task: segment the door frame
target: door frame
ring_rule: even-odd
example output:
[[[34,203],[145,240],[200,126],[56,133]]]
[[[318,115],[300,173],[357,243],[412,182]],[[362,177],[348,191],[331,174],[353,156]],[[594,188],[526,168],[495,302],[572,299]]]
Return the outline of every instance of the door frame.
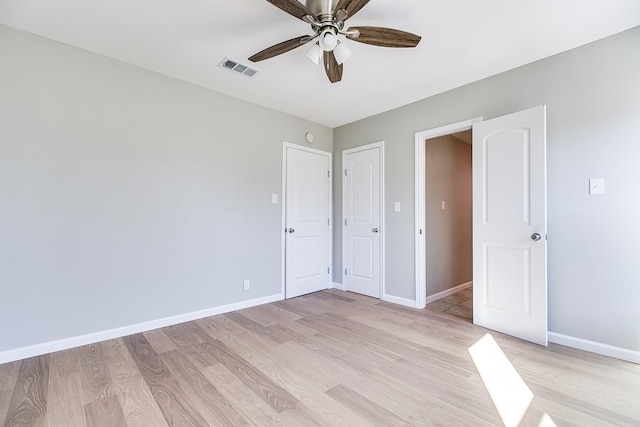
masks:
[[[385,280],[385,237],[386,233],[385,218],[385,169],[384,164],[385,158],[384,141],[381,141],[344,150],[342,151],[342,169],[344,170],[346,163],[346,155],[371,149],[379,148],[380,186],[380,201],[379,205],[380,213],[380,268],[379,272],[380,282],[380,299],[386,301],[387,299]],[[346,254],[345,249],[346,245],[346,241],[344,220],[346,219],[346,191],[345,193],[346,179],[345,175],[341,170],[342,180],[342,231],[342,269],[341,274],[342,278],[342,290],[346,291],[346,287],[344,271],[346,263]]]
[[[331,152],[316,149],[297,144],[287,142],[283,140],[282,165],[281,209],[281,225],[280,229],[281,241],[281,299],[286,299],[286,233],[285,235],[287,199],[286,195],[287,175],[287,150],[290,148],[308,152],[324,156],[328,158],[329,172],[329,190],[328,199],[329,221],[328,230],[329,228],[328,255],[329,263],[332,267],[333,253],[333,224],[334,226],[333,213],[333,156]],[[331,278],[332,272],[330,266],[329,288],[332,282]]]
[[[415,134],[415,253],[415,308],[422,309],[426,307],[426,195],[426,146],[427,140],[454,133],[465,131],[472,129],[473,125],[483,121],[483,117],[477,117],[472,119],[443,126],[422,131]]]

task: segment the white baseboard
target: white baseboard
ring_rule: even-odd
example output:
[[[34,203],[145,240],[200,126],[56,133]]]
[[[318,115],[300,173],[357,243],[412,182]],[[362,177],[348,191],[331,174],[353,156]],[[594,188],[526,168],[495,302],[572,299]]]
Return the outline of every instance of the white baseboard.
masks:
[[[0,352],[0,364],[1,364],[63,350],[125,336],[186,322],[233,311],[278,301],[285,299],[281,293],[269,296],[230,304],[155,320],[88,334],[34,345]]]
[[[426,304],[433,302],[446,297],[453,294],[468,288],[472,286],[474,282],[470,281],[470,282],[465,283],[446,290],[430,296],[426,297]]]
[[[640,365],[640,352],[591,341],[561,334],[549,331],[548,336],[549,341],[555,343],[582,350],[635,363]]]
[[[391,295],[385,294],[384,294],[382,298],[383,301],[397,304],[413,308],[416,308],[416,301],[412,299],[408,299]]]
[[[334,281],[331,285],[331,288],[340,290],[345,291],[346,291],[346,289],[343,284],[335,282]]]

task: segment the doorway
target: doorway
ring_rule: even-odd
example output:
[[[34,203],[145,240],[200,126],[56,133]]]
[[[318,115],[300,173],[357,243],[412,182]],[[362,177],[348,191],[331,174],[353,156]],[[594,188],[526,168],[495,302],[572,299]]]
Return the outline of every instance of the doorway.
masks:
[[[455,134],[461,135],[463,133],[471,131],[474,124],[482,122],[482,118],[478,117],[470,120],[416,133],[415,139],[416,151],[415,155],[416,161],[416,180],[415,184],[416,194],[416,231],[415,250],[416,258],[415,262],[416,268],[416,299],[415,303],[417,308],[425,308],[427,301],[427,245],[426,241],[427,225],[426,217],[427,213],[426,197],[427,165],[426,159],[427,141],[437,138]],[[440,209],[442,208],[441,199],[440,202]],[[444,200],[445,204],[445,212],[446,210],[446,200]]]
[[[485,121],[480,118],[418,133],[416,139],[416,308],[424,308],[426,304],[426,237],[425,156],[427,140],[440,136],[472,129],[474,146],[472,158],[473,222],[473,324],[543,345],[547,344],[547,333],[546,188],[546,106],[539,106]]]
[[[472,294],[473,267],[472,224],[473,220],[472,179],[472,133],[470,129],[462,132],[436,137],[426,141],[426,191],[425,195],[426,205],[426,300],[427,308],[457,316],[471,321],[473,317]]]

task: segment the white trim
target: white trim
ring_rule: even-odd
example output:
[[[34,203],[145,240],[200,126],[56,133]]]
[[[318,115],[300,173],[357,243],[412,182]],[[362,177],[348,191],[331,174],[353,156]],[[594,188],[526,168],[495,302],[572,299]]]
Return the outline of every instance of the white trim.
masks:
[[[59,351],[139,333],[177,324],[225,313],[251,307],[282,300],[284,297],[281,293],[269,296],[253,299],[183,314],[102,331],[48,342],[0,352],[0,364]]]
[[[443,291],[433,295],[427,296],[426,300],[426,304],[433,302],[451,295],[471,287],[474,282],[470,281]]]
[[[333,231],[334,227],[333,208],[333,153],[308,147],[283,141],[282,181],[281,196],[281,267],[281,294],[286,297],[286,268],[285,264],[286,248],[286,236],[284,232],[286,225],[286,182],[287,177],[286,173],[287,165],[287,149],[291,148],[313,153],[320,155],[327,156],[329,163],[329,186],[328,190],[329,194],[328,208],[329,212],[330,225],[328,247],[329,252],[328,259],[331,275],[333,275]],[[328,280],[328,289],[332,287],[331,276]]]
[[[381,301],[386,294],[385,265],[386,264],[385,243],[386,228],[385,215],[385,156],[384,141],[380,141],[373,143],[344,150],[342,151],[342,169],[340,173],[342,177],[342,224],[339,225],[342,227],[342,269],[341,274],[344,283],[344,270],[346,263],[345,244],[345,227],[344,223],[346,208],[345,192],[346,178],[343,172],[346,162],[346,155],[377,148],[379,149],[380,209],[380,272],[380,289]],[[343,283],[341,289],[347,291],[347,286]]]
[[[575,337],[565,335],[553,332],[548,332],[548,339],[550,342],[590,352],[627,361],[633,363],[640,364],[640,351],[636,351],[613,346],[606,344],[591,341]]]
[[[411,299],[408,299],[391,295],[385,294],[383,294],[382,299],[383,301],[393,303],[412,308],[415,308],[415,301]]]
[[[334,282],[332,282],[331,287],[333,289],[341,290],[342,291],[346,291],[346,289],[344,285],[340,283]]]
[[[483,121],[482,117],[478,117],[473,119],[415,133],[415,237],[415,294],[416,298],[413,306],[420,309],[425,307],[426,303],[426,140],[471,129],[473,125]]]

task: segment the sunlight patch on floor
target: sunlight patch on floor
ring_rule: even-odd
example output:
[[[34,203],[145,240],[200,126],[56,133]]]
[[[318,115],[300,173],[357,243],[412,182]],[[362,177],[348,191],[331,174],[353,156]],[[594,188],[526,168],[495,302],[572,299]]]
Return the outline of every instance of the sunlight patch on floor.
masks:
[[[520,423],[526,412],[534,396],[514,367],[491,335],[487,334],[471,346],[468,350],[505,426],[510,427],[517,427]]]

